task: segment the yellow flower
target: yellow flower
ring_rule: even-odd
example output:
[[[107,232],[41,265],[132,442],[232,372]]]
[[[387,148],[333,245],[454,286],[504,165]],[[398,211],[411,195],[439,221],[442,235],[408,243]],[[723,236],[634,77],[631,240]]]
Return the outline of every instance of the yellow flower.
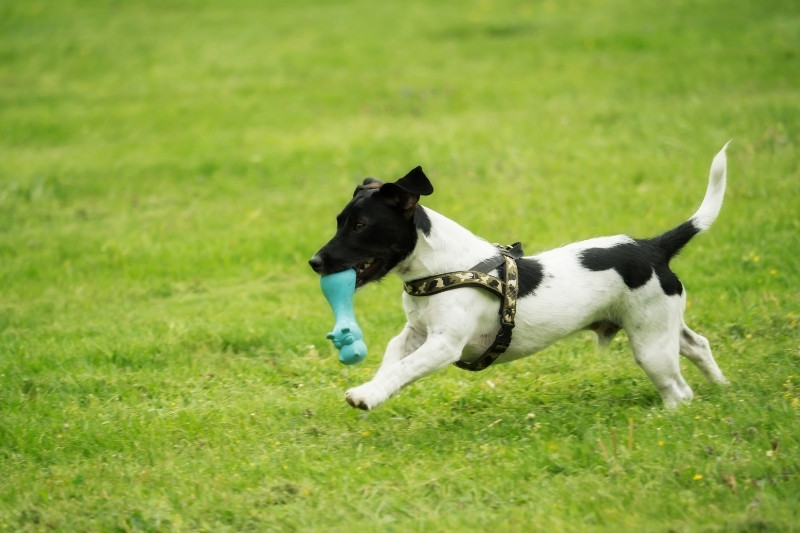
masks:
[[[666,443],[662,440],[658,441],[658,446],[662,446]]]
[[[704,477],[700,474],[695,474],[692,479],[695,481],[698,481],[702,479]]]

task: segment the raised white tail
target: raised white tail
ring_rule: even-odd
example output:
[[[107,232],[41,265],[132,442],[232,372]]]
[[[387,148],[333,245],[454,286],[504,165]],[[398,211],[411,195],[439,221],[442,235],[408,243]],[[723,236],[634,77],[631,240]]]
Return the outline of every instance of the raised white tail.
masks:
[[[726,169],[727,165],[726,156],[726,150],[731,141],[728,141],[713,159],[711,166],[708,186],[703,200],[699,208],[691,218],[690,220],[698,231],[704,231],[710,228],[720,212],[726,186]]]
[[[667,263],[695,236],[699,233],[708,230],[721,211],[726,183],[726,149],[730,140],[714,158],[711,165],[708,187],[701,205],[691,218],[678,226],[650,240],[663,252],[663,258]]]

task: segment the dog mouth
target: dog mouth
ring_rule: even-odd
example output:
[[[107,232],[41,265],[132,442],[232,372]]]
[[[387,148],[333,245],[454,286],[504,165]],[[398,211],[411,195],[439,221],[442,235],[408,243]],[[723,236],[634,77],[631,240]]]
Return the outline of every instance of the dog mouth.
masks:
[[[374,258],[371,258],[355,266],[356,274],[356,283],[357,287],[362,286],[373,279],[380,269],[382,264]]]

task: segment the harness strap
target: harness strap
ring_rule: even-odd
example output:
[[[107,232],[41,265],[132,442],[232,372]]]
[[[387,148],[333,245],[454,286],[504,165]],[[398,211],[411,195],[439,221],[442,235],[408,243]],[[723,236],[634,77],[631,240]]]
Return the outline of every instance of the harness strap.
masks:
[[[505,290],[504,282],[498,278],[482,272],[474,271],[458,271],[428,277],[406,282],[403,287],[407,293],[412,296],[429,296],[460,287],[471,286],[485,289],[503,298]]]
[[[452,272],[411,281],[404,284],[405,291],[412,296],[428,296],[460,287],[475,287],[484,289],[500,297],[500,328],[493,343],[486,352],[472,362],[457,361],[453,364],[459,368],[472,371],[483,370],[495,362],[500,355],[505,352],[511,342],[518,292],[518,272],[516,260],[523,255],[520,243],[516,243],[510,246],[498,246],[501,255],[478,264],[469,271]],[[498,269],[503,279],[487,274],[483,269],[491,270]]]

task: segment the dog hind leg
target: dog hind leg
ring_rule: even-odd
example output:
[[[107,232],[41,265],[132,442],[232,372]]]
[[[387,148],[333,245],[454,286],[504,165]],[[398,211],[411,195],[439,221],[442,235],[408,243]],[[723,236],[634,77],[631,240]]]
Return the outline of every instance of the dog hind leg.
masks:
[[[696,333],[689,328],[684,322],[681,326],[680,341],[680,354],[684,356],[695,364],[708,380],[713,383],[724,384],[729,383],[718,366],[711,352],[708,340],[703,336]]]
[[[663,316],[658,319],[651,316],[649,321],[639,327],[629,327],[625,328],[631,343],[636,363],[642,368],[661,395],[665,407],[670,408],[675,407],[682,403],[689,402],[693,397],[693,392],[681,374],[679,362],[679,323],[673,313],[669,313],[670,316]]]

